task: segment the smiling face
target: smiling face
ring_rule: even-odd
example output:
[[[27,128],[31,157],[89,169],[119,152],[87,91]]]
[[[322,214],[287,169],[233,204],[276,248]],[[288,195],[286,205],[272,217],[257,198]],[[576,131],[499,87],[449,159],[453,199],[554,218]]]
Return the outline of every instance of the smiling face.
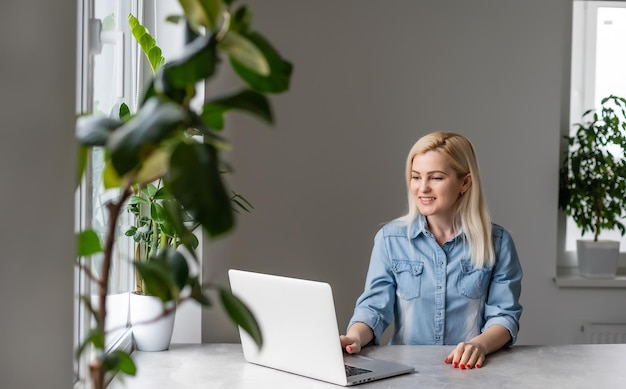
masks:
[[[432,150],[425,153],[416,155],[413,159],[411,169],[410,190],[419,212],[428,218],[436,218],[444,220],[452,220],[460,195],[468,190],[471,184],[471,177],[468,173],[460,178],[456,171],[452,169],[449,158],[446,154],[436,150]]]

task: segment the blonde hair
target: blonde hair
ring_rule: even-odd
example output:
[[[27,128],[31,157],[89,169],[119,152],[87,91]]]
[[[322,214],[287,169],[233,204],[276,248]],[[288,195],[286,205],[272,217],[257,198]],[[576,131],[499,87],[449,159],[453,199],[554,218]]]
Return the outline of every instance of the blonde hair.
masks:
[[[463,230],[466,241],[469,246],[472,264],[478,268],[485,266],[492,266],[495,261],[491,230],[491,221],[482,188],[477,160],[473,145],[468,139],[461,135],[449,132],[434,132],[420,138],[413,146],[408,155],[406,163],[406,180],[408,196],[408,213],[400,219],[410,223],[420,214],[413,195],[410,190],[410,185],[412,174],[412,165],[414,157],[435,150],[441,152],[449,157],[451,167],[456,172],[458,177],[462,178],[469,173],[471,180],[470,188],[460,197],[458,207],[453,220],[453,226],[456,231]]]

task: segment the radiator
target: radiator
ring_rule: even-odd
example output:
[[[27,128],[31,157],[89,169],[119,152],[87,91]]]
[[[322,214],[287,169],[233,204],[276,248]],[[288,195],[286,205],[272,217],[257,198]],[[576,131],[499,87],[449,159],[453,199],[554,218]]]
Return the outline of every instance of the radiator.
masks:
[[[581,328],[584,343],[593,344],[605,344],[626,343],[626,323],[592,323],[588,322],[583,324]]]

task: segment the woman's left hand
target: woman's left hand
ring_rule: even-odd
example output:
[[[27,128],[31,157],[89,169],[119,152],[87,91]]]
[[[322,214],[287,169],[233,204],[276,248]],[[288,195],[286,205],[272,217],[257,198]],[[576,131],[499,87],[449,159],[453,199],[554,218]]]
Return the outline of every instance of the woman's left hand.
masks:
[[[483,366],[485,361],[486,353],[481,345],[471,342],[461,342],[456,347],[448,356],[445,360],[445,363],[449,364],[453,364],[454,368],[466,369],[479,368]]]
[[[467,341],[459,343],[453,351],[448,356],[444,363],[451,364],[456,368],[466,369],[479,368],[483,366],[487,355],[501,348],[511,340],[511,336],[508,330],[500,324],[495,324],[490,326],[481,334]]]

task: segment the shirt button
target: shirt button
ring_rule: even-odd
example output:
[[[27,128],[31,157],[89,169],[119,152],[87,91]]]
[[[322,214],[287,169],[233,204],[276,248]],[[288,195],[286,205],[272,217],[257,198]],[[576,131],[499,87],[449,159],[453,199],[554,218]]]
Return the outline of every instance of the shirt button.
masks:
[[[445,263],[442,261],[440,261],[439,264],[442,265]]]
[[[441,316],[441,312],[439,310],[437,313],[437,316]]]
[[[440,336],[436,336],[436,340],[440,340],[441,337]]]
[[[441,290],[443,288],[441,287],[443,286],[439,285],[438,284],[437,289]]]

